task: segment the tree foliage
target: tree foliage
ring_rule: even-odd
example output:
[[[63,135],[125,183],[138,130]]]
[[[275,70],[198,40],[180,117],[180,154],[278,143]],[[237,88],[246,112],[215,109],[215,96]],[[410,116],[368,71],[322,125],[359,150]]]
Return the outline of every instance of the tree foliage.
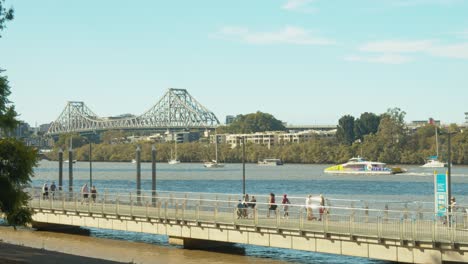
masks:
[[[377,133],[380,122],[380,117],[377,115],[373,113],[366,112],[361,114],[359,118],[355,120],[354,127],[355,139],[359,139],[362,141],[366,135],[373,134]]]
[[[238,115],[233,122],[228,126],[223,127],[219,129],[219,133],[225,132],[234,133],[250,133],[270,131],[282,131],[286,130],[286,129],[282,122],[270,114],[257,111],[256,113],[252,113],[244,115]]]
[[[32,221],[32,212],[27,206],[29,198],[28,194],[23,188],[30,183],[30,179],[33,175],[33,168],[37,162],[37,154],[35,150],[27,146],[22,142],[12,138],[4,137],[0,139],[0,209],[6,216],[7,223],[15,227],[18,225],[24,225]],[[5,132],[13,130],[19,123],[16,119],[17,114],[8,97],[11,93],[7,77],[0,75],[0,131],[5,136],[9,134]],[[6,21],[13,19],[13,9],[4,7],[5,0],[0,0],[0,33],[5,27]]]
[[[5,5],[5,0],[0,0],[0,32],[6,27],[6,22],[13,19],[14,17],[14,12],[13,8],[6,8]],[[1,34],[0,34],[0,38],[1,38]]]
[[[354,142],[355,138],[354,127],[355,123],[355,119],[353,116],[349,115],[345,115],[339,119],[338,124],[336,135],[339,142],[343,144],[350,145]]]
[[[0,209],[6,216],[7,222],[11,225],[15,226],[19,225],[23,225],[31,221],[31,212],[26,206],[28,202],[29,196],[23,189],[24,185],[30,183],[30,177],[33,176],[33,168],[36,164],[37,158],[37,154],[35,150],[24,145],[24,143],[12,138],[2,138],[0,141]],[[8,99],[10,91],[6,77],[0,75],[0,128],[4,130],[9,130],[14,129],[18,122],[15,120],[16,114]]]

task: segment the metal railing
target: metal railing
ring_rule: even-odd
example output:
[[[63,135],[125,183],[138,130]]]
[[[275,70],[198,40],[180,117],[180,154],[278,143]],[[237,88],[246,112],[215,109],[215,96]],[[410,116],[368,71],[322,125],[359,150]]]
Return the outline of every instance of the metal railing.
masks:
[[[324,233],[398,240],[429,242],[458,243],[468,244],[468,217],[466,211],[456,211],[441,217],[431,212],[424,210],[411,210],[408,206],[404,210],[384,209],[375,209],[367,207],[354,207],[337,205],[331,205],[329,201],[323,206],[315,204],[308,208],[302,204],[290,203],[286,211],[284,205],[277,203],[275,209],[271,210],[271,203],[256,202],[254,207],[238,207],[240,195],[234,196],[223,194],[158,192],[153,195],[145,193],[139,196],[133,193],[106,192],[97,194],[94,198],[91,193],[86,197],[81,193],[76,192],[70,193],[61,191],[51,192],[46,196],[37,188],[33,188],[29,190],[31,196],[30,207],[37,209],[46,209],[121,216],[177,220],[239,225],[288,230],[294,230]]]

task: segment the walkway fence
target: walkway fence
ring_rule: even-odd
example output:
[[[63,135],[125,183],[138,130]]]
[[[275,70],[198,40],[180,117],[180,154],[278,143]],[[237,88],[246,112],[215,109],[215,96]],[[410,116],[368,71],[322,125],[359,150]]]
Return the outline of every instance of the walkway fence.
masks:
[[[193,221],[207,223],[262,227],[280,230],[288,230],[346,235],[353,237],[361,236],[408,241],[455,243],[468,243],[468,219],[467,212],[463,206],[455,208],[454,212],[443,216],[434,215],[433,204],[428,203],[385,201],[366,201],[335,199],[325,199],[325,206],[320,206],[318,197],[314,197],[315,203],[307,210],[305,203],[305,197],[289,197],[290,201],[286,216],[283,204],[277,203],[276,210],[269,210],[271,204],[267,203],[268,196],[260,195],[254,195],[257,199],[256,207],[238,208],[239,200],[242,200],[242,195],[204,193],[158,192],[153,195],[145,189],[139,197],[134,193],[116,189],[106,189],[97,194],[94,200],[89,193],[88,198],[84,198],[82,193],[76,192],[71,193],[59,191],[44,196],[40,188],[29,188],[31,199],[30,206],[35,209],[56,210],[79,213],[95,214],[147,219],[160,219],[182,221]],[[277,197],[277,202],[281,201],[281,197]]]

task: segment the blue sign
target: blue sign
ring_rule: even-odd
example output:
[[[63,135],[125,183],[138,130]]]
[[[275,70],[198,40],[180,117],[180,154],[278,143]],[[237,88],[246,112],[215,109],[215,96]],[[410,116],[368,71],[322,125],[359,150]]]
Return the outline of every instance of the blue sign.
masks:
[[[435,191],[435,211],[438,216],[444,216],[447,212],[448,203],[447,184],[447,175],[443,174],[439,174],[435,175],[434,187]]]

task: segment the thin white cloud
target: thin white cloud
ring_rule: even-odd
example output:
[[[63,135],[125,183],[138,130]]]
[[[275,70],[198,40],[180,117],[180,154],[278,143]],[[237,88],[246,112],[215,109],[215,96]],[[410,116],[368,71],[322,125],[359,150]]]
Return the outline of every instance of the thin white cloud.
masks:
[[[315,0],[287,0],[282,7],[282,8],[286,10],[297,11],[306,8],[308,8],[309,4],[313,2]]]
[[[428,5],[443,5],[447,6],[448,5],[452,5],[461,2],[461,0],[389,0],[394,6],[407,7],[413,6]]]
[[[344,58],[348,61],[361,62],[377,63],[386,64],[401,64],[406,63],[412,61],[412,58],[396,54],[381,54],[383,55],[373,56],[366,56],[352,55]]]
[[[299,27],[287,26],[277,31],[269,32],[256,32],[244,27],[224,27],[216,34],[220,37],[237,40],[252,44],[282,44],[305,45],[331,45],[335,43],[333,40],[313,35],[311,31]]]
[[[433,46],[433,41],[429,40],[406,41],[390,40],[380,41],[367,43],[359,48],[360,51],[369,52],[395,53],[399,53],[420,52],[426,51]]]
[[[429,52],[431,55],[435,56],[451,58],[464,59],[468,59],[468,43],[462,43],[460,44],[456,44],[440,46],[433,47]]]
[[[352,61],[359,61],[379,63],[388,63],[399,64],[408,62],[413,60],[410,58],[401,54],[426,55],[438,57],[461,59],[468,59],[468,42],[452,44],[441,44],[440,41],[432,40],[413,40],[409,41],[401,40],[386,40],[384,41],[378,41],[366,43],[357,49],[362,53],[359,55],[355,55],[344,58],[345,60]]]

